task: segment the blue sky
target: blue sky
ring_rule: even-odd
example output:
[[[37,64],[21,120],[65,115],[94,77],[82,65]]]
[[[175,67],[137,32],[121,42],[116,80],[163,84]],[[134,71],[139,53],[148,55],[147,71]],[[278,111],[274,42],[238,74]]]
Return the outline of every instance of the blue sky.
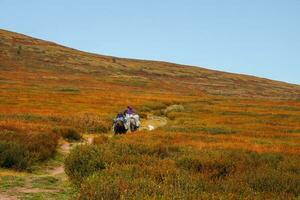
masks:
[[[167,61],[197,66],[224,71],[254,75],[287,82],[300,84],[300,0],[151,0],[34,0],[0,0],[0,28],[9,30],[51,41],[82,50],[102,54],[123,57]]]

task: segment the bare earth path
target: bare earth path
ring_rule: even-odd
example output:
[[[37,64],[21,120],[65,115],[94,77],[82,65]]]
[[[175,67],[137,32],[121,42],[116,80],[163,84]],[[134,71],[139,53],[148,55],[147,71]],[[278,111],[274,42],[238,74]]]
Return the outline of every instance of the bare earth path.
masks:
[[[44,164],[32,173],[28,173],[18,172],[11,170],[4,170],[0,169],[0,200],[7,200],[30,199],[69,199],[63,195],[65,194],[68,187],[69,187],[67,177],[64,171],[63,161],[64,157],[68,154],[73,147],[80,144],[90,144],[93,142],[93,138],[98,135],[92,134],[85,134],[83,142],[75,143],[70,143],[66,141],[61,140],[59,144],[58,154],[60,158],[55,159],[49,163]],[[146,119],[142,120],[142,125],[140,130],[146,130],[151,131],[157,128],[165,126],[167,123],[167,118],[153,115],[149,115]],[[7,178],[11,178],[11,180],[3,182],[3,177]],[[109,136],[110,137],[114,136],[111,133]],[[62,196],[57,196],[58,194],[62,194]],[[33,195],[39,195],[37,197]]]
[[[149,115],[145,121],[142,121],[142,125],[140,129],[143,130],[147,130],[151,131],[157,129],[157,128],[165,126],[167,123],[167,118],[165,117],[156,116],[152,115]]]
[[[0,200],[7,200],[30,199],[66,199],[58,194],[64,194],[68,185],[67,177],[64,171],[63,163],[63,159],[69,152],[71,148],[71,144],[65,141],[61,140],[59,146],[58,152],[58,156],[52,160],[46,163],[42,166],[38,166],[32,173],[24,173],[11,170],[0,170],[0,184],[1,188],[0,193]],[[9,178],[9,180],[2,181],[5,178]],[[2,188],[4,184],[8,188]],[[65,185],[67,187],[61,187]]]

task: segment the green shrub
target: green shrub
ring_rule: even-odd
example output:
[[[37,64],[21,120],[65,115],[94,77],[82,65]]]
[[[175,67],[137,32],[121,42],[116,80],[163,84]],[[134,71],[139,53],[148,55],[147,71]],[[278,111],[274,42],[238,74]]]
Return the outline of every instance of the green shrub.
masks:
[[[164,109],[168,106],[164,103],[160,102],[152,102],[148,103],[142,106],[137,110],[140,112],[149,112],[155,110],[159,110]]]
[[[112,150],[116,157],[131,157],[138,157],[143,155],[152,156],[156,158],[161,158],[161,159],[172,156],[174,154],[178,153],[180,150],[178,146],[174,146],[160,143],[161,144],[120,144],[113,146],[109,147],[114,149],[112,149]]]
[[[105,177],[100,173],[91,176],[83,183],[80,189],[78,197],[78,200],[102,199],[109,200],[115,200],[120,199],[122,194],[121,193],[119,186],[120,180],[119,181],[113,177]]]
[[[22,50],[22,46],[20,44],[17,49],[17,55],[21,55]]]
[[[150,177],[134,177],[135,172],[133,171],[138,170],[133,167],[128,168],[130,169],[121,169],[110,172],[104,173],[96,173],[89,177],[83,182],[79,191],[78,200],[103,199],[111,200],[126,199],[156,199],[162,196],[164,187],[158,183]]]
[[[53,132],[25,132],[21,130],[16,130],[14,131],[9,131],[5,130],[0,132],[0,141],[7,141],[5,142],[14,141],[14,144],[15,143],[20,145],[27,149],[30,155],[31,159],[31,160],[36,161],[46,160],[47,159],[55,154],[58,143],[59,135]]]
[[[102,124],[99,124],[95,125],[86,129],[88,131],[86,132],[97,133],[106,133],[110,130],[109,128],[111,127],[108,127]]]
[[[233,134],[237,132],[231,129],[220,127],[204,127],[203,126],[202,131],[212,134]]]
[[[249,169],[255,169],[260,167],[263,166],[270,168],[277,169],[278,165],[282,162],[283,162],[283,156],[279,154],[273,153],[261,153],[261,154],[254,152],[246,152],[248,153],[244,153],[242,157],[240,154],[239,159],[241,161],[243,161],[245,166],[248,166]]]
[[[160,110],[155,110],[153,113],[154,115],[159,116],[163,116],[164,114],[164,110],[162,109]]]
[[[79,145],[72,150],[65,160],[65,171],[68,176],[73,183],[78,186],[83,180],[83,179],[96,172],[105,169],[106,165],[106,164],[102,158],[103,154],[103,152],[95,145]]]
[[[166,116],[171,120],[175,120],[176,117],[176,113],[172,112],[168,112],[170,113],[166,113]]]
[[[71,88],[60,88],[56,91],[64,92],[73,93],[79,93],[80,91],[80,89],[78,88],[73,88],[69,87]]]
[[[275,170],[264,170],[262,171],[258,171],[250,173],[246,176],[246,180],[250,186],[252,188],[256,191],[261,192],[268,192],[280,194],[284,193],[289,194],[296,196],[300,194],[300,180],[299,176],[295,176]]]
[[[119,199],[198,199],[200,192],[202,192],[204,186],[202,182],[198,181],[184,173],[176,172],[169,168],[164,169],[160,169],[160,166],[150,167],[149,171],[145,171],[145,169],[138,166],[120,166],[120,169],[106,170],[100,173],[96,173],[86,179],[81,185],[77,200],[104,199],[112,200]]]
[[[76,129],[70,128],[55,128],[53,131],[56,133],[60,134],[64,139],[72,141],[77,141],[81,139],[81,135]]]
[[[236,131],[231,129],[220,127],[201,127],[193,126],[195,127],[190,127],[170,126],[172,127],[167,127],[167,130],[174,132],[184,132],[191,133],[204,132],[212,134],[233,134],[237,133]],[[170,113],[166,116],[172,120],[176,119],[174,118],[176,117],[172,115],[175,113]]]
[[[0,141],[0,167],[7,168],[11,168],[19,170],[22,170],[27,169],[27,168],[30,164],[30,158],[28,150],[23,146],[19,144],[12,142]]]
[[[67,173],[71,180],[74,179],[79,190],[78,200],[93,199],[236,199],[240,198],[245,199],[249,199],[256,197],[259,199],[274,199],[275,196],[286,197],[289,199],[296,197],[299,192],[299,177],[297,176],[299,171],[297,156],[284,155],[276,153],[259,153],[240,150],[211,149],[203,150],[196,150],[177,146],[171,143],[172,138],[166,140],[166,136],[162,136],[161,142],[155,143],[149,140],[145,142],[140,138],[131,138],[121,137],[109,139],[101,136],[96,144],[100,144],[84,147],[86,149],[72,154],[72,159],[78,161],[66,163],[66,168],[72,168],[73,171]],[[97,162],[101,162],[102,167],[95,167]]]
[[[177,166],[182,168],[186,170],[192,170],[196,172],[202,172],[204,169],[203,162],[202,164],[201,160],[190,156],[186,157],[184,157],[180,159],[176,162]]]
[[[230,160],[228,159],[224,159],[221,157],[198,157],[194,157],[188,156],[180,159],[176,162],[177,166],[182,168],[186,170],[192,170],[196,172],[202,173],[209,176],[212,179],[218,179],[226,177],[233,173],[234,173],[236,167],[234,163]]]

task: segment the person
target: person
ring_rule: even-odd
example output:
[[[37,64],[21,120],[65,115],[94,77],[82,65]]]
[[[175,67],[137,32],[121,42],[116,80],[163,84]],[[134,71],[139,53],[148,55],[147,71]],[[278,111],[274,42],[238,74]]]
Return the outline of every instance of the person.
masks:
[[[120,121],[124,123],[125,125],[126,123],[126,119],[125,115],[121,112],[119,112],[115,118],[113,123],[115,124],[116,122]]]
[[[130,125],[130,124],[134,126],[129,128],[132,130],[130,131],[134,131],[140,127],[140,122],[139,115],[135,113],[135,112],[131,106],[127,106],[127,108],[124,112],[125,117],[127,122],[128,122],[129,127]],[[133,119],[133,123],[129,123],[131,122],[130,121],[132,122]]]
[[[132,107],[131,106],[127,106],[127,108],[124,112],[125,115],[131,115],[135,114],[135,113]]]
[[[123,113],[121,112],[119,112],[115,118],[115,121],[119,120],[124,121],[124,117],[125,118]]]
[[[116,134],[123,134],[127,132],[128,128],[126,119],[124,114],[122,113],[124,112],[119,112],[115,118],[113,122],[113,132]]]

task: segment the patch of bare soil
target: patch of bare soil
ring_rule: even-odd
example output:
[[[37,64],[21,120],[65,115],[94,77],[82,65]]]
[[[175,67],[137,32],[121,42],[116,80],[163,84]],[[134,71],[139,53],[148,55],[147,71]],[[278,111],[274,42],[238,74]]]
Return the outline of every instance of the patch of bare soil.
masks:
[[[48,189],[32,188],[14,188],[14,192],[21,193],[49,193],[58,192],[58,190],[52,189]]]
[[[64,153],[69,153],[71,148],[71,146],[69,142],[65,142],[63,143],[62,143],[61,147],[61,151]]]
[[[12,196],[5,193],[0,193],[0,199],[3,200],[17,200],[19,199],[15,196]]]
[[[167,123],[167,118],[165,117],[163,117],[151,115],[150,116],[149,115],[145,121],[142,121],[142,125],[140,129],[141,130],[147,130],[151,131],[157,129],[157,128],[165,126]]]
[[[64,173],[64,167],[63,166],[59,166],[51,170],[49,170],[49,174],[53,176],[56,176],[60,174]]]

